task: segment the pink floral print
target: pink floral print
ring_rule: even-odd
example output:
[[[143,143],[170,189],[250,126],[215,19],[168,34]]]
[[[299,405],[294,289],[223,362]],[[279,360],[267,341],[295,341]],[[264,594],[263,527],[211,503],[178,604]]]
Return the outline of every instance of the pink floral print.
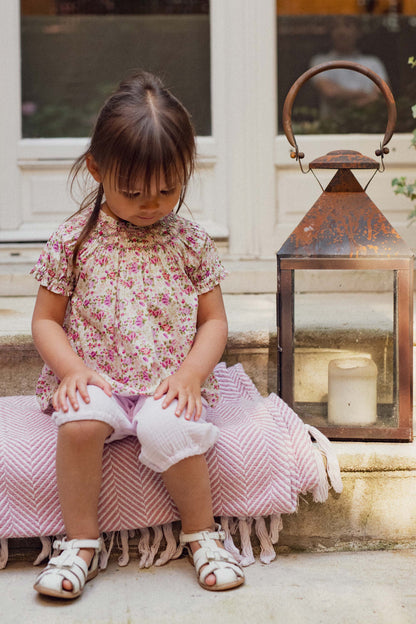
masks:
[[[182,217],[172,214],[155,224],[147,227],[138,227],[121,220],[115,220],[101,211],[98,222],[79,252],[76,267],[72,267],[72,254],[75,243],[89,214],[88,210],[77,214],[61,225],[48,241],[36,265],[31,272],[41,285],[55,293],[70,297],[63,325],[70,343],[86,365],[97,371],[110,382],[115,393],[125,395],[152,394],[163,379],[175,372],[191,348],[196,332],[198,296],[213,289],[226,275],[213,243],[200,226]],[[37,395],[42,408],[48,408],[59,381],[45,364],[37,386]],[[212,374],[203,385],[202,395],[213,406],[219,398],[216,378]]]

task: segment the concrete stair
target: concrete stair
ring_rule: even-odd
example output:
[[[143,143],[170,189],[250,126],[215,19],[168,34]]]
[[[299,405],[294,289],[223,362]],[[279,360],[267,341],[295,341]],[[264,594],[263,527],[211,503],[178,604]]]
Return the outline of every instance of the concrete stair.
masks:
[[[379,549],[399,547],[416,547],[416,443],[334,442],[343,475],[344,491],[340,496],[331,495],[325,504],[315,504],[307,497],[300,501],[298,514],[284,518],[284,526],[279,543],[280,548],[320,550]],[[263,395],[276,391],[277,368],[275,314],[275,294],[269,293],[255,295],[225,294],[225,303],[229,320],[230,335],[223,359],[229,366],[240,361]],[[30,335],[30,319],[34,303],[34,296],[0,297],[0,395],[32,394],[41,364]],[[18,551],[22,544],[17,541],[11,544],[11,553]],[[304,314],[308,313],[305,299]],[[312,297],[310,305],[316,304]]]

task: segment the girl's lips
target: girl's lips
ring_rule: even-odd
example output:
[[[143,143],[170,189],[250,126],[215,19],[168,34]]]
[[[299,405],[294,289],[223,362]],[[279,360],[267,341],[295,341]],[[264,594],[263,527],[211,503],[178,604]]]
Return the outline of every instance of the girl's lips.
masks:
[[[151,221],[155,219],[157,219],[157,215],[147,216],[138,215],[137,218],[141,220],[147,221]]]

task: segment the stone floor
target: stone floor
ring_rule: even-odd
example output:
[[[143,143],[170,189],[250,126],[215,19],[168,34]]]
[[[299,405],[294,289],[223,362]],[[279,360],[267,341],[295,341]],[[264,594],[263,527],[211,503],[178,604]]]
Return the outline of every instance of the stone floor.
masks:
[[[152,624],[207,624],[211,622],[249,624],[257,622],[274,622],[284,624],[412,624],[416,621],[416,590],[414,584],[416,560],[416,550],[398,550],[394,551],[318,553],[294,553],[283,555],[267,566],[258,562],[246,569],[246,585],[234,591],[216,593],[203,590],[196,582],[193,570],[185,558],[171,563],[164,567],[139,570],[133,559],[127,567],[119,568],[116,561],[110,561],[109,568],[85,587],[84,595],[72,602],[40,597],[31,588],[37,571],[28,563],[12,562],[0,573],[0,620],[2,624]]]

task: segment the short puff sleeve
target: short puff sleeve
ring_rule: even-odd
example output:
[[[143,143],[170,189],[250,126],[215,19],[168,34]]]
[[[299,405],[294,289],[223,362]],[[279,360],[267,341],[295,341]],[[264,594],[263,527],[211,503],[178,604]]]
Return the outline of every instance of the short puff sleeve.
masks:
[[[200,295],[210,291],[216,286],[227,276],[227,272],[222,264],[215,246],[208,234],[196,223],[192,222],[188,222],[186,230],[182,231],[184,244],[186,251],[186,273],[193,284],[199,296]]]
[[[64,223],[50,238],[46,244],[38,260],[31,273],[39,283],[47,289],[57,294],[70,297],[74,289],[76,280],[73,270],[72,255],[76,240],[73,234],[69,234]]]

